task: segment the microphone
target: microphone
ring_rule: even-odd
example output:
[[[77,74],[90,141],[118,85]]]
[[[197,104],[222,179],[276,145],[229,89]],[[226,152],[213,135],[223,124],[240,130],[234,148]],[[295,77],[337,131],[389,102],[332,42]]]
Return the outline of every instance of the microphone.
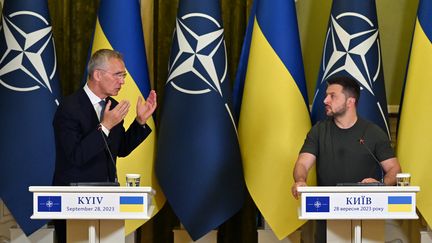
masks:
[[[100,131],[102,138],[104,142],[105,147],[108,152],[109,156],[113,166],[114,166],[114,174],[115,178],[114,179],[116,184],[118,184],[118,179],[117,175],[116,164],[113,157],[112,153],[108,145],[107,141],[105,137],[105,135],[102,129],[102,125],[100,123],[98,129]]]
[[[365,139],[364,138],[360,138],[359,140],[359,144],[363,146],[368,152],[374,160],[378,165],[380,169],[381,173],[381,177],[380,184],[381,182],[384,186],[384,170],[380,162],[376,157],[371,151],[365,143]]]

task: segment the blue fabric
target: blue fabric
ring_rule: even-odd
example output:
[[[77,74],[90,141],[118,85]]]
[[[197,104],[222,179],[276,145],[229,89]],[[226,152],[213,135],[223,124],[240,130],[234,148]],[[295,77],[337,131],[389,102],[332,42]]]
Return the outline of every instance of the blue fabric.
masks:
[[[302,57],[300,42],[298,35],[282,35],[278,33],[299,33],[297,19],[291,16],[296,16],[295,5],[293,1],[280,0],[272,1],[254,0],[251,11],[243,45],[233,90],[233,102],[235,113],[237,118],[239,117],[243,95],[244,85],[249,58],[250,46],[255,18],[268,41],[291,74],[304,98],[306,104],[309,104],[304,72],[303,63],[298,61],[298,57]],[[276,9],[283,9],[287,11],[273,11]],[[284,24],[273,24],[275,22]]]
[[[234,84],[233,93],[233,105],[236,117],[238,121],[241,108],[242,101],[247,69],[249,57],[252,34],[254,22],[258,0],[254,0],[253,3],[245,35],[241,53]]]
[[[60,98],[59,83],[56,69],[55,50],[51,30],[50,19],[46,0],[6,0],[4,3],[3,14],[5,21],[0,32],[0,52],[2,56],[0,62],[0,112],[2,119],[2,125],[0,129],[0,196],[20,226],[27,235],[31,234],[45,224],[47,220],[31,220],[33,204],[29,186],[46,186],[51,185],[54,167],[55,155],[55,150],[52,120]],[[43,31],[38,35],[27,35],[39,30]],[[28,53],[37,53],[40,50],[40,54],[31,55]],[[21,29],[25,34],[19,33]]]
[[[129,0],[125,1],[111,0],[102,0],[100,6],[98,13],[98,18],[103,31],[113,48],[121,53],[126,54],[124,57],[125,66],[143,95],[146,99],[150,91],[148,71],[146,55],[144,43],[144,37],[141,22],[141,16],[139,11],[131,11],[134,9],[140,9],[140,5],[139,0]],[[118,15],[125,14],[129,15],[127,19],[122,17],[114,18],[111,13],[114,8],[118,14]],[[132,41],[125,43],[124,36],[137,41]]]
[[[169,77],[165,87],[164,100],[161,114],[156,167],[156,173],[162,189],[175,213],[191,236],[194,241],[217,227],[237,212],[243,206],[245,190],[240,154],[235,125],[230,107],[231,101],[230,83],[227,76],[225,45],[220,11],[219,0],[181,0],[179,3],[177,25],[174,35],[171,52]]]
[[[271,1],[263,0],[258,0],[258,10],[256,14],[257,20],[260,27],[267,40],[273,48],[288,70],[295,81],[304,98],[306,104],[308,104],[307,95],[307,91],[304,72],[303,63],[298,60],[302,56],[299,36],[296,34],[287,35],[279,34],[284,32],[295,33],[299,33],[294,1],[288,0],[275,0]],[[273,11],[276,9],[284,9],[287,11]],[[291,17],[295,15],[295,19]],[[274,24],[276,23],[282,23],[280,24]]]
[[[375,1],[373,0],[352,1],[340,0],[334,0],[333,2],[323,54],[322,60],[317,82],[317,86],[312,107],[312,120],[314,124],[318,121],[325,118],[325,111],[323,102],[326,94],[326,80],[332,77],[341,76],[348,76],[354,78],[359,82],[361,89],[361,93],[357,109],[360,116],[373,122],[379,126],[389,135],[387,104],[382,66],[383,62],[380,47]],[[336,58],[339,53],[340,58]]]
[[[432,1],[426,0],[420,0],[418,11],[418,19],[421,25],[423,30],[427,36],[430,42],[432,39],[432,21],[430,21],[430,19],[432,15]]]

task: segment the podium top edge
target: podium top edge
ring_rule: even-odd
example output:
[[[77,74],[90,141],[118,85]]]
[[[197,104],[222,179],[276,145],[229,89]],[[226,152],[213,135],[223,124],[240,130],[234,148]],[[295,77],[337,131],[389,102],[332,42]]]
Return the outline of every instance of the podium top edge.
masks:
[[[60,192],[88,192],[111,193],[109,192],[116,193],[148,193],[153,195],[157,193],[150,187],[129,187],[107,186],[30,186],[29,189],[30,192],[42,192],[46,193],[53,192],[57,193]]]
[[[305,186],[303,187],[298,187],[298,192],[309,193],[320,192],[333,193],[358,192],[419,192],[421,187],[417,186],[406,186],[402,187],[398,186]]]

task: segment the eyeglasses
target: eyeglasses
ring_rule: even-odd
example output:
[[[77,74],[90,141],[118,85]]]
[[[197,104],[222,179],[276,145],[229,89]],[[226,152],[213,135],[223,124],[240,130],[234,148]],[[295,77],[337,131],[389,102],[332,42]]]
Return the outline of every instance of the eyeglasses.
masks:
[[[113,73],[103,69],[96,69],[104,72],[105,72],[113,76],[114,78],[119,79],[125,79],[127,76],[127,72],[119,72]]]

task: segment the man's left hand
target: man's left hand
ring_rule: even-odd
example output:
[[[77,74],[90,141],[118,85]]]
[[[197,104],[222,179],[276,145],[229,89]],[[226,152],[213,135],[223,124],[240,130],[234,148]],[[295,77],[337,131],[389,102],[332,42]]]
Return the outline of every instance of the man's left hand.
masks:
[[[148,118],[152,115],[155,110],[157,106],[157,96],[155,91],[151,90],[146,101],[145,100],[144,102],[142,97],[138,97],[137,105],[136,107],[137,115],[136,119],[139,124],[141,125],[145,125]]]
[[[362,180],[361,183],[374,183],[379,182],[379,181],[373,178],[366,178]]]

